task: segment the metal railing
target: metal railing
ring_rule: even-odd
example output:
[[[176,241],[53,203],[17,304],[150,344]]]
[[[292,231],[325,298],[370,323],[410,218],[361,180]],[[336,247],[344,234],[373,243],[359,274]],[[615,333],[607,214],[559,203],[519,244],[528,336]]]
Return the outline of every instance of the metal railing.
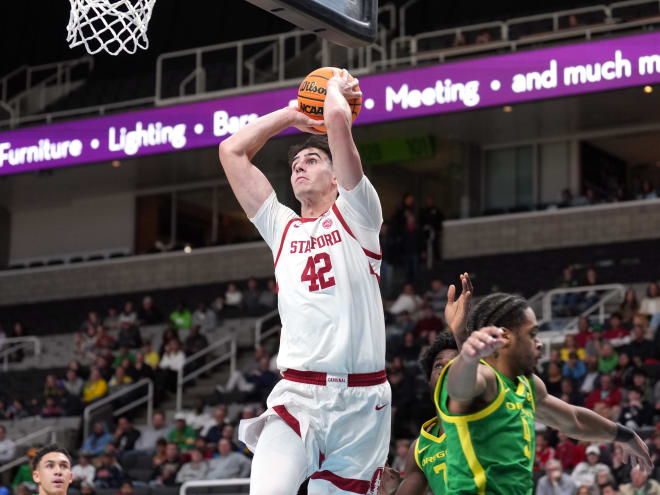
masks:
[[[237,345],[234,337],[228,336],[187,357],[182,368],[178,370],[177,377],[176,406],[177,411],[181,410],[183,406],[183,388],[184,384],[210,369],[226,361],[230,361],[230,372],[233,373],[236,369],[236,365]],[[227,346],[228,343],[229,350],[223,354],[202,365],[189,373],[185,374],[185,367],[197,361],[208,354],[223,346]]]
[[[48,426],[43,428],[22,437],[14,441],[15,446],[18,446],[28,444],[28,445],[33,444],[35,440],[50,434],[49,443],[57,443],[57,428],[54,426]],[[26,462],[28,459],[27,455],[23,455],[11,461],[0,466],[0,473],[7,471]]]
[[[3,362],[3,370],[7,373],[9,366],[9,359],[12,354],[21,349],[31,344],[34,346],[34,355],[38,357],[41,353],[41,342],[39,338],[35,336],[26,336],[22,337],[18,337],[6,338],[3,342],[3,346],[6,345],[8,346],[0,351],[0,358]]]
[[[148,388],[148,393],[122,406],[117,409],[113,410],[113,416],[116,417],[147,402],[147,409],[146,418],[148,426],[151,426],[153,408],[154,386],[152,380],[148,378],[144,378],[136,383],[124,386],[115,393],[94,402],[85,408],[83,412],[83,439],[88,438],[92,412],[109,403],[111,403],[125,395],[129,394],[146,385]]]
[[[280,330],[281,326],[277,324],[264,330],[265,323],[279,316],[279,311],[275,309],[256,320],[255,325],[255,348],[260,347],[263,340],[276,333]]]
[[[180,488],[179,495],[186,495],[189,488],[201,488],[216,487],[239,486],[249,486],[250,482],[250,478],[229,478],[231,479],[217,480],[189,481],[183,483]]]
[[[597,310],[599,311],[599,322],[603,324],[605,316],[605,305],[618,295],[622,300],[625,295],[625,287],[621,284],[600,284],[602,285],[584,286],[569,288],[559,288],[548,291],[543,298],[542,312],[542,322],[549,322],[552,318],[552,299],[557,296],[563,294],[597,292],[608,292],[600,297],[598,302],[589,307],[571,321],[575,321],[575,327],[577,327],[577,322],[581,316],[587,316]]]

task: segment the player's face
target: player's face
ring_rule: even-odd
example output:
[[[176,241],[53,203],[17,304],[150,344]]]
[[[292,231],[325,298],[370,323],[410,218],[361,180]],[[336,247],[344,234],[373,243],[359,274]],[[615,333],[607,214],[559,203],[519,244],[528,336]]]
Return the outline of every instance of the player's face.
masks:
[[[433,394],[435,390],[438,379],[443,368],[454,358],[458,355],[458,351],[454,349],[444,349],[437,354],[433,366],[429,383],[431,392]]]
[[[315,148],[308,148],[300,151],[294,158],[291,165],[291,182],[294,194],[299,201],[326,194],[333,189],[336,190],[336,180],[330,159],[323,150]]]
[[[37,467],[33,472],[33,479],[39,486],[39,493],[50,495],[65,495],[72,480],[71,466],[67,456],[59,452],[52,452],[43,456]]]
[[[541,356],[542,344],[538,337],[538,323],[534,311],[530,308],[525,309],[525,322],[520,326],[518,330],[511,333],[513,341],[512,356],[515,361],[520,374],[530,377],[533,373]]]

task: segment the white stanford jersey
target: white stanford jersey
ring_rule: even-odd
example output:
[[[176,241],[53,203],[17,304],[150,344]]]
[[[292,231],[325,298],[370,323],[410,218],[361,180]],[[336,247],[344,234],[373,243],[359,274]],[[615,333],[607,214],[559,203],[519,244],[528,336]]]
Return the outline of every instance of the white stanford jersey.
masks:
[[[251,220],[273,252],[276,279],[278,287],[278,305],[283,326],[277,363],[279,369],[294,369],[342,374],[374,372],[385,368],[385,330],[383,309],[378,282],[380,273],[381,253],[379,245],[379,232],[382,221],[382,213],[378,194],[364,175],[359,184],[351,192],[339,187],[339,196],[329,211],[317,218],[310,219],[298,217],[290,208],[280,204],[274,191]]]

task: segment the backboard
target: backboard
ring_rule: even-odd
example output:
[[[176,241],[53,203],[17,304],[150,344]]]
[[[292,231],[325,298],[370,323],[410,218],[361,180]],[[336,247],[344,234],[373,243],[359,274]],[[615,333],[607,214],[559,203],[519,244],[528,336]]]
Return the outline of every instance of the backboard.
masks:
[[[326,39],[337,44],[348,47],[357,47],[372,44],[376,40],[378,25],[378,0],[246,0],[280,17],[303,29],[313,32]]]

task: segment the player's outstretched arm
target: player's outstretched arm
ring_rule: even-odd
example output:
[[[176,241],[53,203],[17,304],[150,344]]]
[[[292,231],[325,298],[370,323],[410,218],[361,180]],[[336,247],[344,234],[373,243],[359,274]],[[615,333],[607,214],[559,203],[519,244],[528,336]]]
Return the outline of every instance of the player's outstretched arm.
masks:
[[[313,132],[310,127],[319,124],[294,108],[287,107],[263,116],[240,129],[234,134],[219,145],[219,158],[234,194],[248,217],[253,217],[273,190],[271,185],[264,175],[251,161],[256,154],[269,139],[288,127],[294,126],[306,132]]]
[[[547,393],[545,385],[541,379],[535,375],[534,379],[536,391],[536,417],[539,421],[564,433],[570,437],[582,440],[596,442],[620,442],[624,451],[624,457],[626,461],[630,458],[630,464],[639,466],[642,471],[648,474],[652,473],[653,465],[649,453],[648,447],[635,432],[624,426],[613,422],[586,408],[571,405]]]
[[[459,403],[468,404],[478,397],[488,402],[494,398],[497,393],[497,382],[494,372],[489,368],[479,364],[480,359],[489,356],[504,345],[502,337],[503,330],[492,326],[483,328],[472,333],[464,343],[458,356],[449,368],[447,379],[447,391],[450,399]]]
[[[467,328],[467,323],[471,300],[474,290],[469,276],[466,272],[460,275],[461,285],[461,295],[456,299],[456,288],[453,284],[449,286],[447,294],[447,302],[444,313],[446,322],[455,338],[459,351],[464,343],[468,339]]]
[[[360,157],[352,136],[352,114],[347,98],[351,98],[361,96],[361,92],[357,89],[358,79],[349,80],[349,73],[344,69],[342,75],[335,69],[335,75],[327,82],[327,91],[324,106],[324,121],[327,129],[328,141],[332,156],[335,175],[340,186],[347,190],[353,189],[362,180],[363,172]]]

